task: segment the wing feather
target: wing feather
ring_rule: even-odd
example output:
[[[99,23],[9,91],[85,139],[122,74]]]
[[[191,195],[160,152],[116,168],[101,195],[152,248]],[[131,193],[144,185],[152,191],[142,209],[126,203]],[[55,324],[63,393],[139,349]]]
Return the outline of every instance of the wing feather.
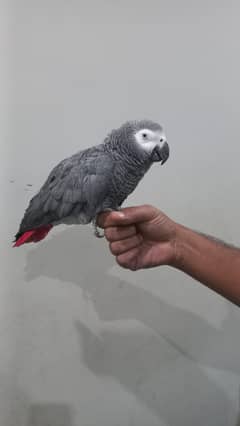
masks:
[[[96,211],[98,205],[102,203],[107,194],[114,165],[110,156],[99,149],[89,149],[76,154],[70,158],[64,160],[55,167],[49,175],[46,181],[38,193],[31,199],[20,226],[19,234],[43,225],[58,222],[72,214],[80,214],[83,210],[91,218]],[[100,162],[104,165],[101,171]]]

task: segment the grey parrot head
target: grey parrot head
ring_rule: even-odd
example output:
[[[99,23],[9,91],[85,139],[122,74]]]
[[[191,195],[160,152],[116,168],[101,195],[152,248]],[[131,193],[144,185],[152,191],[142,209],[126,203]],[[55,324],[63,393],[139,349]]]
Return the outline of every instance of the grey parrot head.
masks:
[[[161,125],[157,123],[150,120],[140,120],[138,121],[129,121],[125,123],[116,131],[119,137],[119,141],[121,144],[125,144],[130,151],[134,150],[136,152],[141,156],[148,159],[151,162],[160,162],[162,165],[166,162],[169,156],[169,146],[167,142],[166,136],[163,129]]]

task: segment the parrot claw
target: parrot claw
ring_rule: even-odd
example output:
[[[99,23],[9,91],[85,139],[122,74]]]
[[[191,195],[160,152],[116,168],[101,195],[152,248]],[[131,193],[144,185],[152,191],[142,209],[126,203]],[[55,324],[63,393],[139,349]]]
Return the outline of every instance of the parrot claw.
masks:
[[[94,235],[98,238],[102,238],[104,237],[104,233],[101,233],[97,225],[96,220],[93,220],[92,224],[93,224],[94,231]]]
[[[97,219],[95,219],[97,218],[93,219],[92,223],[94,230],[94,235],[98,238],[104,238],[104,233],[105,232],[101,233],[97,225]],[[106,208],[101,212],[110,212],[116,210],[114,211],[119,211],[121,209],[118,205],[115,209],[110,208]]]

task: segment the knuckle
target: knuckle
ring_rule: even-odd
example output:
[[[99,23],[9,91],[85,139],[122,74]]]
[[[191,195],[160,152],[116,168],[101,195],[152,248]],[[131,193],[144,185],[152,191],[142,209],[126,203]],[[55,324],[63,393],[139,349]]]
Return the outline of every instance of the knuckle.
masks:
[[[144,209],[149,211],[149,213],[156,214],[157,214],[158,210],[157,208],[150,204],[146,204],[142,207],[144,207]]]
[[[119,247],[118,243],[114,242],[113,242],[111,243],[110,244],[110,249],[113,255],[117,255],[119,252]]]
[[[108,241],[113,242],[121,241],[122,240],[131,237],[135,234],[136,234],[136,228],[133,226],[129,226],[127,227],[122,228],[120,227],[110,227],[105,229],[105,236]]]
[[[112,241],[114,238],[114,230],[111,226],[110,228],[106,228],[105,231],[105,237],[106,237],[108,241]]]
[[[121,266],[123,268],[128,269],[129,267],[128,262],[122,258],[118,256],[117,258],[116,256],[116,260],[120,267]]]
[[[137,269],[136,264],[131,264],[129,267],[130,270],[132,271],[136,271]]]

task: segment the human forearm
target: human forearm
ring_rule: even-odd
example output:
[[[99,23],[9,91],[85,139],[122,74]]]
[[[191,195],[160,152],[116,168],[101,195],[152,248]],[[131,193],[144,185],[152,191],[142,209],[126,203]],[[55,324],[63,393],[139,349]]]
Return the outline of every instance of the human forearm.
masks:
[[[176,258],[174,266],[210,288],[236,304],[240,306],[240,250],[229,246],[211,237],[204,236],[181,225],[177,225],[176,238]]]

